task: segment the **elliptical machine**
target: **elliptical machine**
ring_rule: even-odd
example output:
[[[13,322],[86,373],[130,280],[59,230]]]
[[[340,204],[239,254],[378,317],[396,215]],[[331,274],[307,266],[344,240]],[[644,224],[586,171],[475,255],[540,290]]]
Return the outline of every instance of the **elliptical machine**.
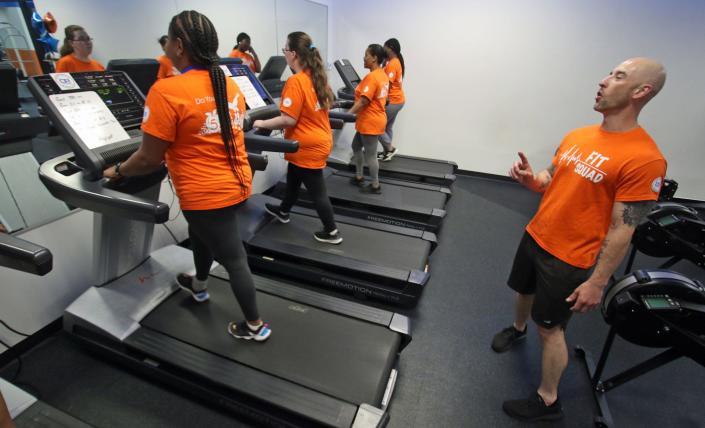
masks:
[[[631,271],[637,249],[648,256],[670,258],[657,269],[638,270],[608,285],[603,295],[600,311],[610,328],[597,365],[583,347],[576,347],[576,354],[584,360],[600,414],[594,418],[595,426],[602,427],[614,426],[605,396],[606,392],[681,357],[688,357],[705,367],[705,287],[700,282],[668,269],[680,260],[688,260],[701,267],[705,267],[705,223],[695,209],[673,202],[658,202],[642,224],[637,227],[632,240],[633,246],[624,274]],[[629,342],[642,346],[656,348],[666,348],[663,352],[616,375],[604,380],[602,376],[611,347],[617,334]],[[672,200],[672,191],[666,199]]]

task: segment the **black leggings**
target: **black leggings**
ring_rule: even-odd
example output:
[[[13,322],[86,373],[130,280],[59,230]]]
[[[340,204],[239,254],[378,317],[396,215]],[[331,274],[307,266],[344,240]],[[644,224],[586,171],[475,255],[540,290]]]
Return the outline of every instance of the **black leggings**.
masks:
[[[255,321],[259,319],[254,282],[247,261],[247,256],[238,229],[236,209],[241,205],[237,204],[229,207],[210,210],[184,210],[183,214],[187,221],[196,270],[196,279],[201,280],[206,280],[214,259],[220,263],[227,270],[232,290],[240,306],[243,313],[248,321]]]
[[[305,185],[312,200],[319,217],[323,223],[325,232],[331,232],[337,229],[334,219],[333,209],[327,193],[322,169],[313,169],[303,168],[289,162],[287,173],[287,184],[284,198],[280,206],[281,211],[288,212],[297,200],[301,184]]]

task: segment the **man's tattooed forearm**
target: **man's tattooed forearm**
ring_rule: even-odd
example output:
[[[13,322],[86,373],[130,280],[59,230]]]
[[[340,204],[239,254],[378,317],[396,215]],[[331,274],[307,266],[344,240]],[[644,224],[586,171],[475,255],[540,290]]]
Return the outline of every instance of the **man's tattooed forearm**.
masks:
[[[635,227],[642,222],[646,215],[650,213],[656,201],[635,201],[633,202],[622,202],[625,206],[622,215],[623,223],[629,226]]]

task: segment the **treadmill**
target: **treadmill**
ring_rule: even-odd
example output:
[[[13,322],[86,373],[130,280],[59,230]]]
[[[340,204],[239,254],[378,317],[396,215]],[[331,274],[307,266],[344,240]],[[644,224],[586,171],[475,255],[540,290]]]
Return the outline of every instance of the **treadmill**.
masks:
[[[364,194],[359,191],[359,187],[350,184],[350,179],[356,175],[353,171],[338,170],[328,167],[323,171],[327,192],[335,212],[342,215],[364,219],[370,221],[437,233],[446,214],[445,206],[451,195],[451,189],[444,185],[409,181],[380,176],[380,182],[383,186],[382,194]],[[345,123],[354,123],[357,115],[334,110],[329,113],[332,119],[341,120]],[[309,208],[315,208],[312,199],[305,187],[300,192],[297,204]],[[283,199],[286,189],[286,178],[284,177],[268,194]]]
[[[267,61],[259,75],[258,78],[267,90],[272,96],[277,98],[280,97],[285,83],[281,78],[287,66],[286,60],[284,56],[272,56]]]
[[[54,427],[77,428],[90,428],[87,424],[43,402],[16,386],[0,378],[0,390],[7,404],[10,415],[17,427]],[[0,266],[37,275],[44,275],[51,271],[53,262],[52,252],[45,248],[7,234],[0,233]]]
[[[457,164],[452,161],[441,160],[397,154],[393,159],[387,162],[379,162],[379,174],[382,176],[425,183],[451,186],[456,179]],[[338,97],[345,99],[354,99],[354,92],[361,79],[348,59],[336,60],[334,64],[346,86],[338,91]],[[355,167],[352,161],[352,149],[343,159],[328,158],[328,166],[335,169],[342,170],[354,171]]]
[[[142,93],[146,97],[152,85],[156,82],[160,64],[155,58],[141,58],[139,59],[113,59],[108,62],[107,67],[107,71],[125,71]]]
[[[437,242],[435,233],[425,230],[402,227],[392,222],[371,221],[358,216],[336,215],[336,223],[344,238],[343,244],[333,246],[315,241],[311,234],[322,226],[314,210],[298,207],[291,211],[291,223],[284,225],[267,215],[264,209],[265,203],[279,204],[280,200],[264,195],[253,195],[248,201],[246,209],[239,210],[240,234],[246,245],[251,267],[259,271],[308,283],[364,299],[373,299],[389,304],[410,307],[416,304],[430,276],[428,259]],[[242,64],[231,64],[226,67],[245,93],[260,95],[249,104],[246,130],[254,117],[270,117],[279,115],[278,107],[273,98],[254,75],[248,67]],[[249,132],[245,141],[248,151],[294,151],[298,149],[287,145],[286,141]]]
[[[40,177],[53,195],[80,208],[94,211],[94,285],[64,311],[64,328],[83,343],[161,381],[219,405],[261,425],[284,426],[381,427],[388,421],[387,408],[396,383],[398,355],[410,341],[409,320],[405,316],[325,295],[271,277],[255,276],[258,305],[275,332],[267,342],[260,344],[234,340],[224,331],[228,321],[243,318],[227,282],[212,276],[208,288],[213,298],[206,304],[196,304],[189,294],[179,291],[174,275],[193,269],[192,252],[174,244],[148,254],[154,225],[168,220],[169,207],[157,199],[164,170],[111,183],[101,178],[101,172],[120,152],[122,160],[129,155],[130,137],[118,142],[97,138],[93,128],[82,129],[83,123],[96,124],[91,116],[100,115],[102,124],[110,123],[110,116],[120,124],[123,113],[144,102],[131,80],[122,72],[98,72],[90,75],[102,91],[96,93],[83,72],[30,78],[30,89],[76,152],[45,162],[40,168]],[[77,119],[70,116],[81,101],[92,100],[91,111]],[[275,145],[297,146],[282,139],[250,135],[246,138]],[[267,164],[264,155],[249,155],[253,169],[261,169]],[[78,89],[60,89],[57,79],[65,86]],[[114,150],[107,154],[100,142]],[[240,212],[255,205],[246,202]]]

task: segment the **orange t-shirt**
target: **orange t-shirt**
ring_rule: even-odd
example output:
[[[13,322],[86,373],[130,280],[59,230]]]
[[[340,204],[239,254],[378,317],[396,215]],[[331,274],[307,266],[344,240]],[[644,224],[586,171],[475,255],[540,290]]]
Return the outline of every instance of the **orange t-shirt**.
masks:
[[[666,161],[653,140],[642,127],[625,132],[610,132],[602,130],[599,124],[571,131],[560,145],[552,162],[555,168],[551,183],[544,194],[537,213],[527,227],[527,231],[543,249],[564,262],[580,268],[588,268],[595,264],[602,243],[609,229],[614,202],[657,200],[666,171]]]
[[[357,114],[356,129],[360,134],[369,135],[380,135],[384,133],[387,120],[385,107],[389,86],[389,80],[385,72],[381,67],[366,75],[356,88],[355,93],[355,103],[362,97],[366,98],[371,102]]]
[[[220,132],[220,126],[208,70],[193,69],[185,73],[171,78],[158,80],[152,87],[146,99],[142,131],[170,143],[166,153],[166,162],[182,208],[186,210],[207,210],[231,206],[248,198],[251,190],[252,175],[245,150],[242,126],[245,109],[245,100],[239,89],[231,79],[225,78],[236,147],[236,172],[231,171]]]
[[[245,52],[243,52],[236,48],[237,49],[233,49],[229,55],[229,57],[234,58],[240,58],[244,64],[248,66],[254,74],[256,72],[255,61],[253,56]]]
[[[76,72],[99,71],[105,70],[104,66],[97,61],[91,59],[90,61],[86,62],[76,58],[74,54],[62,56],[56,64],[56,72]]]
[[[174,66],[171,60],[165,55],[162,55],[156,58],[160,65],[157,76],[157,79],[160,79],[174,76],[180,74],[180,73]]]
[[[299,141],[299,150],[294,153],[286,153],[285,158],[290,162],[302,168],[319,169],[326,167],[326,161],[332,149],[332,132],[327,110],[320,107],[311,76],[304,70],[288,78],[282,92],[280,106],[280,111],[297,120],[296,126],[285,129],[285,138]]]
[[[405,96],[402,87],[403,75],[401,63],[398,58],[392,58],[386,65],[384,69],[389,79],[389,94],[388,96],[390,104],[400,104],[405,102]]]

